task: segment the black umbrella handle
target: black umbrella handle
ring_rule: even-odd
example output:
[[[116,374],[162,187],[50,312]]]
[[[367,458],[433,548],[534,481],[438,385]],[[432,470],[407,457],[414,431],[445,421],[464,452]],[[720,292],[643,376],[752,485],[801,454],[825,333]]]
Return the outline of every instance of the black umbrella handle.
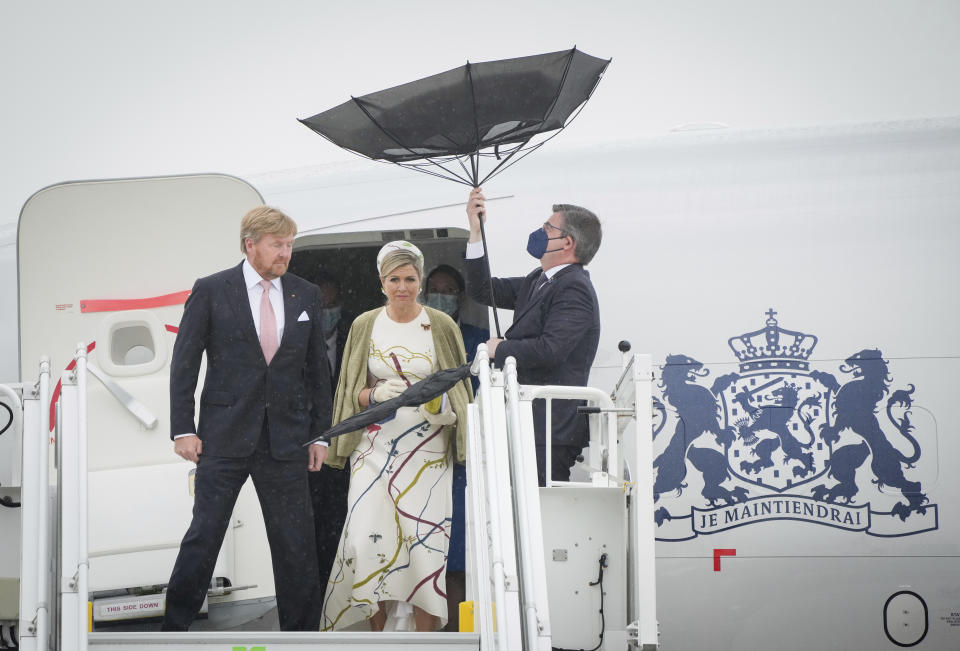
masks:
[[[487,246],[487,241],[485,231],[483,211],[478,214],[480,226],[482,241],[484,249],[485,266],[490,296],[490,303],[493,309],[493,313],[497,338],[502,338],[498,317],[491,271],[490,264],[489,250]]]

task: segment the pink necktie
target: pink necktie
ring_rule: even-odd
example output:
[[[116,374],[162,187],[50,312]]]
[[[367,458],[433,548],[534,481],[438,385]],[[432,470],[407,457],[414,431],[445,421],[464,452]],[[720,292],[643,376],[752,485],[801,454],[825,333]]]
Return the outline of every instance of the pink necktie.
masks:
[[[260,306],[260,341],[266,363],[269,365],[278,348],[278,338],[276,317],[270,299],[269,294],[272,283],[268,280],[261,280],[260,284],[263,288]]]

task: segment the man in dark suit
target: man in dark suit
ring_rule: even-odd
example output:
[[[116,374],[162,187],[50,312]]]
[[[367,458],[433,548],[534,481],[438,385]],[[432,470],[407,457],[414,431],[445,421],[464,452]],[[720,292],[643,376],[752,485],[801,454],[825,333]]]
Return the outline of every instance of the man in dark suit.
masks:
[[[514,320],[504,339],[492,338],[487,342],[490,358],[500,367],[510,355],[517,360],[518,378],[521,384],[586,386],[599,341],[600,321],[597,297],[588,273],[583,267],[591,261],[600,245],[602,234],[600,222],[592,212],[576,205],[553,205],[553,212],[542,226],[529,235],[527,250],[541,265],[525,277],[492,279],[496,307],[514,309]],[[551,412],[552,427],[551,478],[557,481],[567,481],[573,464],[588,440],[587,418],[576,413],[580,401],[554,400]],[[490,294],[479,221],[486,218],[483,193],[478,187],[472,191],[467,205],[470,233],[466,256],[467,285],[470,295],[479,302],[490,306]],[[545,400],[535,400],[533,406],[539,482],[545,486]]]
[[[279,619],[281,630],[318,630],[322,591],[319,585],[313,522],[308,490],[307,470],[320,470],[328,449],[323,445],[303,445],[329,427],[331,415],[330,371],[318,315],[321,303],[318,287],[286,272],[296,231],[294,220],[274,208],[261,206],[248,212],[241,221],[241,248],[247,259],[239,265],[197,281],[185,306],[171,360],[171,435],[177,455],[196,463],[194,518],[183,540],[168,586],[163,630],[187,631],[203,602],[238,493],[249,475],[253,480],[263,512],[273,564]],[[194,397],[203,352],[207,359],[198,426],[194,427]]]

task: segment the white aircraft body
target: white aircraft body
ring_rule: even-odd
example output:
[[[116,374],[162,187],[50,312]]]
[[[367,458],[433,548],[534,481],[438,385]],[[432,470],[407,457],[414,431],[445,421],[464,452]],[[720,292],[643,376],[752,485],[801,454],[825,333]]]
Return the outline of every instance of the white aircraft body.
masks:
[[[656,542],[656,597],[662,649],[959,649],[960,634],[960,480],[950,465],[960,457],[960,413],[958,409],[960,280],[960,118],[764,132],[704,131],[572,151],[546,148],[487,184],[487,236],[494,275],[526,275],[537,263],[524,252],[527,234],[545,222],[554,203],[574,203],[594,210],[604,223],[604,242],[589,269],[599,297],[603,328],[590,386],[610,391],[622,370],[621,340],[654,359],[654,467],[628,470],[653,474]],[[320,266],[340,276],[346,311],[358,312],[378,304],[375,253],[386,240],[407,239],[422,247],[428,269],[441,263],[462,267],[467,188],[387,166],[359,162],[241,179],[212,175],[60,184],[37,192],[25,205],[19,228],[20,370],[23,380],[35,377],[38,357],[48,354],[58,372],[68,366],[77,342],[84,342],[105,381],[90,383],[90,591],[101,599],[166,582],[191,512],[190,469],[171,452],[167,394],[169,361],[184,298],[194,279],[240,262],[238,218],[261,200],[284,209],[301,225],[291,270],[307,278]],[[210,600],[210,626],[245,626],[272,606],[272,575],[259,507],[249,484],[241,494],[215,573],[238,589]],[[15,620],[16,563],[17,510],[0,507],[0,620]],[[0,494],[17,495],[16,440],[0,435]],[[483,308],[471,304],[463,318],[492,326]],[[95,610],[95,628],[110,625],[110,610]],[[109,385],[119,386],[133,401],[124,406]],[[499,311],[501,329],[509,327],[510,311]],[[554,621],[564,607],[550,603]]]

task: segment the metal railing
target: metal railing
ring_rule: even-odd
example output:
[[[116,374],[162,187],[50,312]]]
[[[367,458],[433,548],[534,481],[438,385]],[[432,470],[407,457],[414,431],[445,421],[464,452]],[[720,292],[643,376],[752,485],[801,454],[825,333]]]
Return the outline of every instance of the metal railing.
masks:
[[[588,404],[582,410],[590,420],[590,437],[586,462],[590,482],[554,482],[547,472],[547,486],[620,487],[630,496],[629,558],[626,602],[629,621],[622,623],[631,644],[641,649],[657,649],[655,550],[653,524],[653,443],[649,431],[652,386],[649,355],[631,356],[612,395],[591,387],[519,385],[516,360],[507,358],[503,372],[491,371],[486,346],[480,346],[472,369],[481,380],[470,428],[469,471],[468,479],[474,523],[473,544],[479,548],[473,552],[478,621],[482,648],[493,648],[483,643],[490,638],[486,588],[497,607],[496,648],[547,651],[551,648],[551,627],[532,411],[532,400],[545,399],[546,431],[550,433],[552,400],[583,400]],[[626,427],[625,419],[634,429],[635,453],[624,456],[619,435]],[[551,468],[551,436],[546,436],[545,467]],[[515,591],[520,594],[515,610],[507,599]],[[514,536],[505,535],[508,524],[513,524]],[[510,553],[515,552],[515,565],[509,562]],[[504,477],[504,466],[509,466],[509,477]],[[516,571],[517,587],[511,582]]]
[[[52,576],[49,542],[51,537],[49,505],[50,499],[49,452],[49,438],[50,364],[48,357],[40,359],[38,380],[32,385],[22,385],[23,401],[16,401],[15,422],[21,437],[22,470],[21,476],[21,553],[19,619],[19,647],[25,651],[45,650],[52,647],[50,619],[51,610],[50,591]],[[7,396],[16,394],[4,387]]]
[[[483,560],[474,563],[474,574],[479,598],[475,603],[475,629],[480,630],[481,648],[505,651],[521,648],[522,644],[516,606],[519,602],[515,551],[513,547],[513,510],[510,492],[509,459],[505,446],[505,419],[502,376],[493,377],[485,344],[480,344],[472,368],[481,380],[474,411],[477,417],[468,437],[468,483],[474,508],[474,543],[479,553],[474,556]]]
[[[536,462],[534,434],[532,427],[524,427],[521,417],[520,386],[518,382],[516,360],[510,356],[505,362],[504,374],[505,378],[507,415],[507,440],[510,446],[511,474],[516,522],[516,539],[520,561],[521,588],[525,649],[543,651],[548,651],[552,648],[542,530],[542,523]]]
[[[548,420],[551,399],[588,400],[591,431],[589,462],[592,481],[580,486],[622,486],[630,492],[636,511],[629,534],[631,554],[628,603],[633,645],[643,649],[657,648],[652,485],[652,438],[646,434],[650,416],[650,358],[637,355],[627,367],[612,397],[590,387],[520,386],[515,360],[509,357],[502,373],[491,369],[486,347],[481,344],[472,368],[481,380],[476,402],[468,408],[468,479],[471,553],[469,558],[476,604],[474,618],[480,649],[550,651],[551,631],[532,415],[532,399],[546,399]],[[59,569],[56,586],[59,605],[50,602],[51,577],[49,512],[50,486],[48,449],[50,372],[48,360],[43,362],[35,389],[24,399],[23,560],[21,604],[21,650],[42,651],[56,647],[64,651],[86,651],[88,646],[87,453],[87,349],[82,343],[77,347],[75,368],[63,381],[58,435]],[[618,418],[628,415],[637,422],[637,452],[630,462],[629,482],[617,476],[621,459]],[[51,633],[51,611],[59,616],[59,629]]]
[[[519,385],[515,359],[507,358],[503,372],[491,370],[486,345],[480,345],[472,370],[480,379],[476,405],[472,405],[468,442],[468,486],[472,519],[472,568],[475,579],[476,621],[482,649],[548,651],[552,648],[542,521],[531,402],[536,399],[546,400],[546,432],[551,431],[551,406],[554,399],[587,401],[584,411],[590,419],[590,438],[587,464],[590,482],[552,482],[548,472],[547,486],[620,487],[631,496],[634,515],[629,533],[630,556],[627,603],[630,622],[624,623],[631,643],[642,649],[655,649],[657,644],[654,537],[653,528],[652,439],[649,435],[651,382],[649,356],[634,356],[627,364],[613,396],[591,387]],[[626,460],[621,452],[621,417],[636,422],[636,454]],[[551,467],[550,436],[546,437],[546,469]],[[489,603],[494,603],[496,626],[493,630]],[[632,471],[620,471],[623,460]]]
[[[60,457],[59,478],[60,494],[60,571],[59,575],[60,607],[60,651],[86,651],[88,644],[88,503],[87,444],[87,347],[82,342],[77,345],[75,356],[76,366],[62,384],[61,400]]]

